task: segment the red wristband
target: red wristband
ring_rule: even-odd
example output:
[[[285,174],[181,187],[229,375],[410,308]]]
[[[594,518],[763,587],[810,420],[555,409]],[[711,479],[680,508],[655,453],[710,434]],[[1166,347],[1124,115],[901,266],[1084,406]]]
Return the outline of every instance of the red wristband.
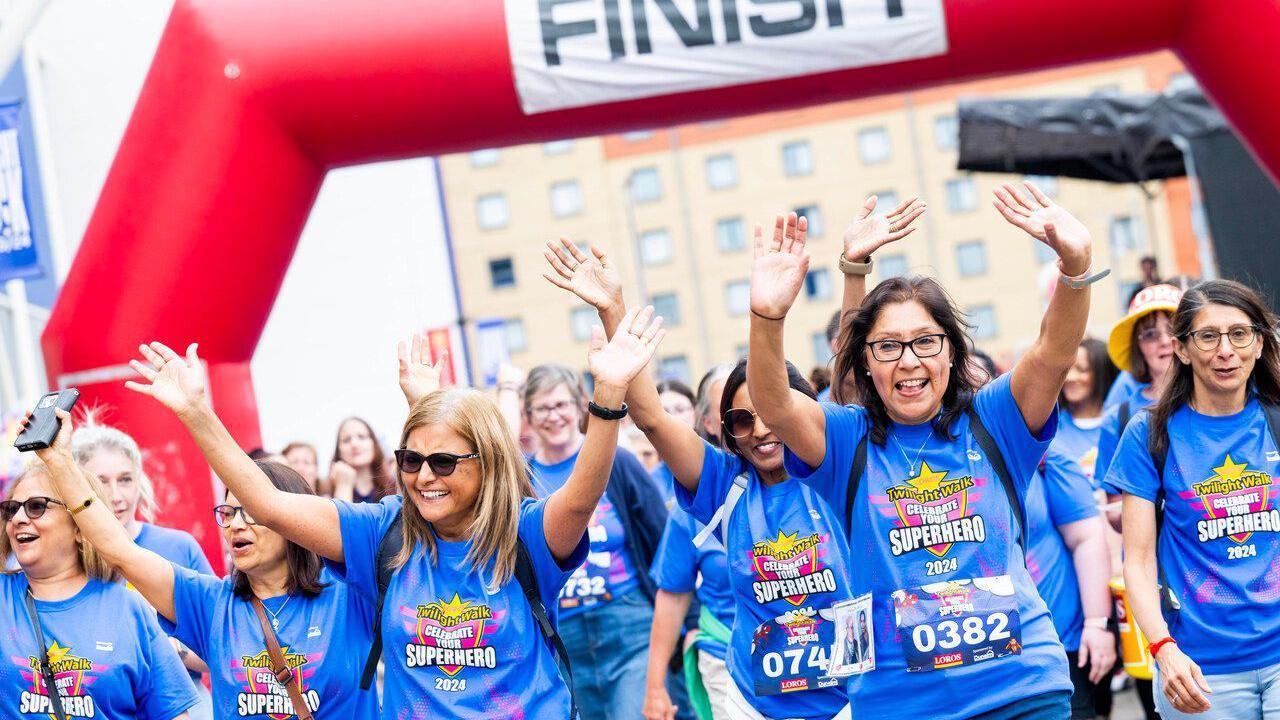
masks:
[[[1170,643],[1177,644],[1175,640],[1171,637],[1165,637],[1165,638],[1154,643],[1149,644],[1148,648],[1152,657],[1155,657],[1160,649],[1165,645]]]

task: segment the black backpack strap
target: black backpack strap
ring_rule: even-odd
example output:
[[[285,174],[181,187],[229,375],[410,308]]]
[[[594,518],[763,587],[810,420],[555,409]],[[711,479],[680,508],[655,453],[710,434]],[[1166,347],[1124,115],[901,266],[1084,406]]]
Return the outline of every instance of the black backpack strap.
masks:
[[[1122,436],[1124,431],[1128,424],[1132,416],[1132,409],[1129,401],[1125,400],[1118,405],[1118,425],[1119,431],[1118,435]]]
[[[1162,611],[1167,621],[1171,621],[1180,606],[1169,584],[1163,564],[1159,561],[1161,540],[1164,522],[1165,499],[1164,476],[1168,458],[1169,444],[1167,439],[1164,448],[1156,448],[1149,424],[1148,429],[1148,450],[1157,475],[1158,485],[1155,501],[1156,525],[1156,548],[1157,579]]]
[[[372,644],[361,675],[360,686],[362,690],[367,690],[372,686],[372,682],[377,670],[377,665],[382,653],[382,644],[381,631],[383,606],[390,581],[394,571],[393,562],[403,547],[402,516],[398,513],[395,520],[381,538],[375,557],[375,563],[377,587],[377,601],[375,607]]]
[[[1027,547],[1027,524],[1024,503],[1017,490],[1002,453],[993,437],[982,422],[977,412],[971,408],[967,412],[970,422],[970,430],[978,444],[992,465],[1003,487],[1018,524],[1018,541],[1024,552],[1024,561]]]
[[[48,655],[49,646],[46,644],[36,608],[34,597],[29,587],[25,595],[26,608],[34,629],[40,649],[40,666],[38,671],[45,685],[47,694],[53,707],[53,714],[56,720],[67,720],[66,710],[63,706],[63,695],[56,683],[56,679]]]
[[[1280,451],[1280,405],[1264,400],[1260,399],[1260,403],[1263,409],[1270,436],[1277,451]]]
[[[571,720],[578,718],[578,713],[571,666],[567,649],[548,616],[539,591],[536,573],[530,554],[523,540],[519,539],[517,545],[515,575],[534,617],[542,636],[551,646],[555,660],[570,693],[571,701]]]
[[[846,488],[845,511],[846,526],[851,540],[853,527],[853,508],[862,478],[865,473],[867,462],[868,442],[869,434],[864,434],[856,448]]]

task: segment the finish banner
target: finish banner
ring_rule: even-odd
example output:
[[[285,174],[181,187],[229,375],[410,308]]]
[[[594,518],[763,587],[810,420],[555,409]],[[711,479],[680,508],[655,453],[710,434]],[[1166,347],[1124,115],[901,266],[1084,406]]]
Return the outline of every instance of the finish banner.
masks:
[[[509,44],[518,95],[524,112],[529,114],[890,63],[944,54],[948,47],[942,0],[504,0]]]

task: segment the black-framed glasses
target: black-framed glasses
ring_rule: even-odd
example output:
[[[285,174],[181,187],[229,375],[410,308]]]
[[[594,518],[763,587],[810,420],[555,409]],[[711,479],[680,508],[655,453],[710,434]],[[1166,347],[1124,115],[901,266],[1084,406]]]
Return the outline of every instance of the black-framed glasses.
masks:
[[[727,433],[731,436],[737,438],[747,437],[753,432],[757,417],[753,411],[743,408],[732,408],[723,414],[722,423]]]
[[[553,413],[563,417],[570,414],[570,411],[577,406],[576,402],[568,400],[562,400],[553,404],[547,405],[538,405],[529,407],[529,414],[532,419],[540,421],[547,418]]]
[[[257,525],[256,522],[242,506],[236,506],[228,504],[225,504],[214,507],[215,519],[218,525],[223,528],[230,528],[237,513],[240,515],[246,525]]]
[[[32,520],[42,517],[50,504],[56,504],[66,508],[66,504],[59,500],[43,496],[33,496],[24,501],[10,500],[0,502],[0,518],[6,523],[13,519],[20,509],[24,509],[28,518]]]
[[[946,333],[933,333],[920,336],[908,342],[893,340],[878,340],[867,343],[871,350],[873,357],[879,362],[891,362],[899,360],[903,355],[908,346],[917,358],[923,358],[935,356],[941,353],[945,345]]]
[[[1242,349],[1250,347],[1257,339],[1259,327],[1252,325],[1230,327],[1226,332],[1221,332],[1207,328],[1192,331],[1187,334],[1197,347],[1203,351],[1215,350],[1220,346],[1221,338],[1225,336],[1233,347]]]
[[[396,450],[394,454],[399,469],[405,473],[418,473],[424,463],[430,468],[433,474],[439,477],[451,475],[455,470],[459,461],[479,458],[479,453],[475,452],[462,455],[440,452],[425,455],[410,449],[401,448]]]

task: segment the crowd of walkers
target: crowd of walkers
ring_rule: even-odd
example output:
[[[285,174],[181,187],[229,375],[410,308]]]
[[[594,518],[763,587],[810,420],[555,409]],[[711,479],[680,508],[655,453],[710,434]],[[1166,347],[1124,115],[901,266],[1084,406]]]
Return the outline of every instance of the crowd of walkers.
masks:
[[[119,430],[58,412],[62,431],[3,495],[0,552],[0,715],[6,718],[526,718],[754,720],[894,718],[1071,719],[1110,716],[1121,626],[1143,641],[1125,667],[1152,662],[1155,677],[1137,681],[1148,717],[1280,720],[1280,498],[1270,470],[1280,462],[1280,343],[1276,318],[1255,291],[1237,282],[1177,278],[1143,287],[1105,340],[1086,337],[1092,285],[1108,275],[1094,264],[1092,236],[1077,219],[1031,185],[997,189],[993,205],[1009,224],[1051,248],[1061,270],[1034,343],[1004,372],[973,346],[963,312],[934,278],[897,277],[866,287],[876,251],[911,234],[926,205],[913,198],[881,213],[873,196],[848,228],[837,264],[844,277],[842,307],[828,329],[834,361],[807,378],[784,357],[786,319],[810,267],[806,217],[784,216],[754,234],[747,357],[711,369],[696,387],[654,379],[650,365],[666,331],[651,307],[628,306],[620,274],[607,254],[563,240],[546,244],[547,280],[598,311],[583,375],[568,366],[503,367],[494,392],[446,386],[417,336],[397,349],[407,417],[391,453],[360,417],[343,420],[325,472],[315,446],[292,442],[278,453],[242,450],[211,407],[196,344],[179,353],[157,341],[140,346],[131,387],[181,422],[224,486],[213,511],[227,550],[212,566],[190,535],[153,524],[159,506],[136,442]]]

